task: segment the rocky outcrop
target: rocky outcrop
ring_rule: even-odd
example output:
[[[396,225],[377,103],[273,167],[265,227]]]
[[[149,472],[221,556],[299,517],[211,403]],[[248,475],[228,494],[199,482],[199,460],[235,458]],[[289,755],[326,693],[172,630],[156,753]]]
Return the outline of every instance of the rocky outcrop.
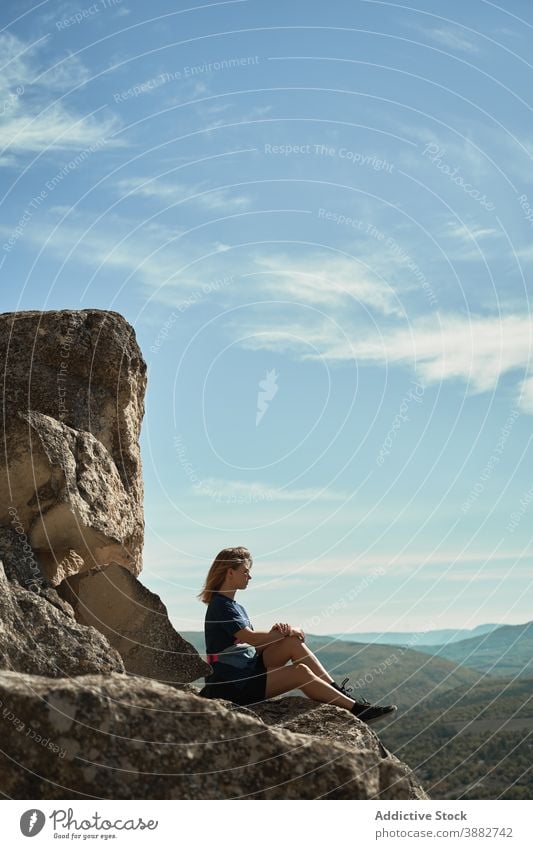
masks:
[[[40,674],[75,674],[122,669],[168,682],[183,683],[210,673],[210,668],[172,626],[163,603],[135,578],[142,566],[143,522],[143,490],[139,444],[147,371],[132,328],[119,314],[95,310],[5,314],[0,316],[0,360],[3,372],[5,427],[0,465],[0,538],[8,548],[17,537],[20,543],[18,557],[4,556],[9,578],[27,589],[38,590],[39,598],[28,596],[27,606],[44,621],[55,615],[43,603],[43,598],[85,627],[77,630],[112,660],[106,666],[90,655],[78,668],[47,642],[34,671],[43,670]],[[108,639],[101,641],[94,628]],[[120,653],[123,665],[111,645]],[[81,659],[78,649],[72,657]]]
[[[7,581],[3,565],[0,561],[0,668],[52,678],[97,673],[123,672],[124,667],[120,656],[97,630],[77,624],[71,607],[60,598],[52,587],[44,587],[41,593],[25,589],[16,582]],[[5,540],[0,546],[5,556],[6,546]],[[0,540],[7,535],[3,530]]]
[[[293,697],[294,698],[273,699],[253,706],[253,712],[269,726],[277,727],[348,746],[354,750],[369,750],[380,758],[380,798],[401,799],[424,799],[428,798],[412,770],[385,748],[375,731],[362,722],[353,719],[349,714],[333,706],[322,705],[305,698]]]
[[[138,579],[121,566],[115,565],[76,575],[64,582],[60,588],[61,594],[72,604],[78,622],[96,627],[120,654],[127,671],[134,674],[155,678],[164,683],[180,683],[191,682],[210,673],[212,668],[203,661],[195,648],[178,634],[169,621],[167,609],[158,596],[144,587]]]
[[[2,369],[4,427],[0,471],[0,525],[9,527],[15,521],[30,541],[45,574],[55,586],[67,576],[96,566],[119,562],[137,576],[142,567],[143,523],[143,486],[138,438],[144,410],[146,368],[132,328],[118,313],[95,310],[74,311],[9,313],[0,315],[0,362]]]
[[[346,728],[357,726],[361,747],[269,726],[248,711],[233,710],[226,702],[205,699],[155,682],[118,675],[84,676],[71,680],[47,680],[1,672],[0,677],[1,726],[5,752],[0,757],[3,792],[12,798],[197,799],[354,799],[415,798],[405,776],[396,764],[381,757],[361,723],[339,708],[316,708],[317,714],[327,709]]]

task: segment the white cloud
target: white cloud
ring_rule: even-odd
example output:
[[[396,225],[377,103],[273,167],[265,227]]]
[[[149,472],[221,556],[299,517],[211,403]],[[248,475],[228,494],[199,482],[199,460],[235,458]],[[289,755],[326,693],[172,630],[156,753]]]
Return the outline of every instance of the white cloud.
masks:
[[[457,30],[449,27],[442,27],[423,31],[435,41],[450,49],[465,52],[469,54],[477,54],[481,51],[478,46],[468,39]]]
[[[445,251],[448,259],[456,261],[465,260],[473,260],[479,263],[483,258],[487,260],[496,256],[501,256],[502,252],[501,242],[497,241],[503,234],[498,230],[494,228],[474,225],[460,224],[450,221],[444,230],[443,236],[450,240],[453,245]]]
[[[208,496],[219,495],[229,502],[233,499],[237,502],[243,503],[256,502],[315,501],[337,502],[348,500],[352,494],[348,492],[341,492],[326,488],[279,489],[260,482],[252,482],[209,478],[201,481],[201,485],[193,487],[192,492],[198,496]]]
[[[526,413],[533,414],[533,377],[528,377],[523,380],[519,388],[517,403],[521,410]]]
[[[268,293],[312,305],[329,306],[345,306],[351,303],[355,307],[360,304],[373,308],[384,314],[404,315],[403,310],[398,302],[395,291],[390,284],[368,269],[364,263],[351,258],[311,252],[303,258],[296,258],[278,254],[258,257],[255,264],[262,270],[264,276],[260,287]]]
[[[224,210],[228,212],[244,209],[250,205],[250,199],[244,195],[234,194],[226,189],[204,192],[200,197],[196,199],[200,202],[208,209],[216,211]]]
[[[117,144],[110,138],[117,128],[117,122],[113,119],[99,120],[94,117],[82,117],[68,113],[62,106],[54,104],[41,114],[30,115],[25,109],[22,114],[13,115],[0,126],[0,146],[6,148],[11,152],[38,153],[46,149],[65,150],[78,149],[86,149],[106,139],[108,146]]]
[[[3,62],[2,73],[0,77],[0,100],[10,106],[4,110],[0,127],[0,147],[8,150],[7,164],[12,164],[13,153],[39,153],[47,148],[58,150],[86,148],[106,138],[108,146],[124,144],[110,137],[120,127],[115,117],[100,119],[96,114],[85,116],[68,106],[59,96],[89,79],[89,73],[77,57],[69,55],[55,65],[48,68],[41,65],[36,57],[48,38],[41,39],[33,44],[26,43],[11,34],[4,32],[0,34],[0,52]]]
[[[130,272],[138,272],[141,280],[157,290],[153,297],[168,306],[176,301],[176,289],[196,287],[223,274],[230,262],[235,284],[229,293],[236,297],[243,289],[248,295],[252,284],[256,295],[269,297],[273,295],[300,304],[309,305],[326,314],[345,314],[347,309],[356,313],[361,306],[387,316],[405,316],[393,288],[378,275],[367,271],[365,264],[346,257],[312,253],[301,259],[278,254],[236,254],[226,242],[214,242],[211,256],[204,253],[201,263],[196,261],[195,252],[179,241],[180,227],[164,227],[156,221],[146,221],[144,216],[134,221],[116,214],[108,214],[99,222],[86,212],[73,212],[64,207],[53,207],[52,211],[59,217],[69,214],[52,235],[43,227],[31,226],[22,236],[65,257],[74,248],[74,258],[93,267],[103,264]],[[147,184],[141,189],[172,197],[177,188],[160,184],[156,187]],[[329,328],[317,339],[327,347],[333,331]],[[136,181],[127,180],[120,183],[123,191],[138,187]],[[300,339],[305,340],[310,331],[303,323],[298,332]],[[4,227],[0,231],[9,238],[11,231]],[[266,329],[267,338],[272,329],[270,324]],[[184,196],[190,195],[190,189],[184,189]]]
[[[177,240],[180,231],[176,228],[170,229],[156,223],[135,221],[116,215],[109,214],[95,224],[94,217],[82,212],[77,213],[60,206],[51,207],[50,214],[57,216],[58,224],[56,229],[35,224],[24,231],[22,238],[51,251],[62,259],[72,256],[72,261],[82,263],[96,271],[100,268],[113,269],[127,276],[136,275],[142,283],[154,288],[167,285],[173,288],[189,290],[199,284],[199,271],[195,269],[188,271],[184,251]],[[0,224],[0,235],[9,238],[14,231],[10,228]],[[67,209],[69,213],[68,218],[59,223]],[[205,283],[207,278],[203,276],[200,282]]]
[[[43,88],[50,91],[65,92],[86,83],[91,77],[88,70],[78,57],[70,53],[54,65],[42,71],[33,79],[32,84],[41,86]]]
[[[322,322],[305,328],[307,342],[317,347],[317,353],[309,353],[309,347],[297,342],[305,327],[295,324],[280,326],[274,329],[269,325],[257,324],[245,332],[241,326],[241,335],[252,334],[243,345],[248,348],[275,351],[292,350],[302,359],[321,359],[339,362],[352,362],[410,366],[426,384],[453,379],[459,379],[469,383],[471,391],[480,392],[494,390],[501,375],[514,370],[529,369],[533,342],[533,322],[528,315],[482,316],[444,315],[417,318],[409,325],[401,327],[385,327],[380,335],[375,331],[369,334],[354,326],[344,326],[348,341],[340,335],[331,322]]]
[[[467,225],[460,225],[454,222],[449,222],[446,232],[446,236],[463,241],[479,240],[500,235],[499,231],[493,228],[486,228],[473,226],[469,228]]]
[[[533,260],[533,245],[528,245],[527,247],[520,249],[516,251],[516,257],[520,260],[528,261]]]
[[[346,588],[347,601],[364,598],[365,588],[374,584],[378,587],[382,586],[381,581],[389,582],[391,577],[406,577],[417,571],[417,580],[434,582],[442,576],[442,588],[450,581],[474,581],[510,579],[514,576],[527,576],[531,570],[531,561],[521,549],[464,551],[451,549],[443,551],[429,550],[400,552],[371,551],[355,556],[331,553],[314,556],[285,557],[255,556],[252,589],[257,585],[273,588],[278,580],[309,584],[310,579],[319,580],[342,576],[347,579]],[[205,564],[209,564],[217,550],[218,538],[213,534],[199,544],[197,530],[176,539],[166,532],[159,536],[147,524],[145,571],[170,585],[196,587],[203,579]],[[341,609],[336,609],[335,616],[340,615]],[[343,592],[339,588],[339,599]],[[360,630],[378,630],[370,628]]]
[[[250,203],[250,198],[240,194],[231,193],[228,189],[216,189],[212,190],[203,186],[190,186],[174,183],[163,182],[159,179],[139,177],[123,179],[116,184],[119,191],[155,199],[167,203],[183,201],[196,203],[210,210],[222,210],[233,211],[246,208]]]
[[[293,303],[299,312],[297,321],[286,318],[286,308],[277,311],[275,322],[271,310],[249,308],[249,319],[234,325],[229,318],[225,326],[243,348],[291,353],[297,359],[407,367],[412,369],[419,381],[427,384],[456,379],[468,384],[470,392],[494,391],[502,374],[522,370],[522,379],[529,377],[533,335],[532,317],[516,312],[484,316],[434,312],[426,316],[416,316],[409,324],[393,287],[362,263],[344,255],[309,252],[302,258],[280,254],[235,256],[224,244],[213,246],[212,256],[204,255],[201,262],[179,241],[180,229],[108,214],[97,225],[87,212],[68,217],[52,235],[43,226],[27,228],[22,236],[65,257],[73,249],[74,259],[93,267],[115,268],[151,287],[154,299],[168,306],[176,305],[182,294],[223,273],[229,261],[235,282],[227,297],[237,297],[253,285],[255,296],[273,296]],[[522,407],[533,413],[531,381],[524,382]],[[408,291],[409,273],[402,282],[398,292]],[[295,496],[285,495],[278,498],[311,497],[306,491]],[[9,237],[8,227],[0,231]]]

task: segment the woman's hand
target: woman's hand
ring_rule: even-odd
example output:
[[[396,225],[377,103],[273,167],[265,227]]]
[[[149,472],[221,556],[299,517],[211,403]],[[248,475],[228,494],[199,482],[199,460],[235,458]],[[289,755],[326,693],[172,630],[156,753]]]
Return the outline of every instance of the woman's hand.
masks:
[[[278,630],[284,636],[295,636],[303,642],[305,638],[304,631],[303,633],[302,629],[296,628],[287,623],[277,623],[273,625],[271,630]]]

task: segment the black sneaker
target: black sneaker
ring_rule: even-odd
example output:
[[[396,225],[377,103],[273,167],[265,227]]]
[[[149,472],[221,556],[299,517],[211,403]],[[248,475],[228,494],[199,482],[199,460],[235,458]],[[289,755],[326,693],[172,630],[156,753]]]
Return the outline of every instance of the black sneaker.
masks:
[[[355,702],[350,712],[358,718],[368,724],[391,715],[397,711],[397,705],[380,706],[378,705],[373,705],[365,699],[363,699]]]

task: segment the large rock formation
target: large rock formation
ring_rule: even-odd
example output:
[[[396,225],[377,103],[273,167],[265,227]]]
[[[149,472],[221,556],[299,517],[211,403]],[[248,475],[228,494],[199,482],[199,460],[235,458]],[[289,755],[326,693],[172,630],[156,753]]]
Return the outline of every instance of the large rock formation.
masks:
[[[139,442],[146,384],[146,368],[132,328],[119,314],[95,310],[0,314],[0,352],[5,426],[0,464],[0,527],[13,529],[26,551],[19,556],[16,566],[7,561],[7,567],[20,585],[44,593],[57,604],[60,598],[51,585],[55,586],[80,624],[96,627],[110,642],[104,641],[112,666],[82,665],[77,673],[115,669],[116,648],[122,656],[125,670],[171,682],[187,682],[209,673],[210,668],[172,627],[163,603],[134,579],[142,568],[143,521],[143,488]],[[40,599],[33,599],[32,606],[44,612]],[[71,674],[74,667],[67,665],[65,674]]]
[[[323,711],[328,711],[331,723],[335,714],[338,728],[356,728],[360,745],[320,738],[267,725],[249,711],[235,709],[228,703],[206,699],[154,682],[121,676],[84,676],[71,680],[51,680],[0,672],[0,717],[4,754],[0,756],[3,792],[12,798],[197,799],[358,799],[423,798],[404,767],[382,756],[369,730],[346,711],[314,705],[318,729]]]
[[[0,358],[3,400],[2,458],[8,458],[0,465],[0,525],[10,526],[15,520],[27,536],[44,571],[54,585],[60,583],[67,576],[98,565],[120,563],[137,575],[142,568],[143,522],[143,488],[139,442],[146,383],[146,366],[130,325],[117,313],[95,310],[9,313],[0,315]]]

